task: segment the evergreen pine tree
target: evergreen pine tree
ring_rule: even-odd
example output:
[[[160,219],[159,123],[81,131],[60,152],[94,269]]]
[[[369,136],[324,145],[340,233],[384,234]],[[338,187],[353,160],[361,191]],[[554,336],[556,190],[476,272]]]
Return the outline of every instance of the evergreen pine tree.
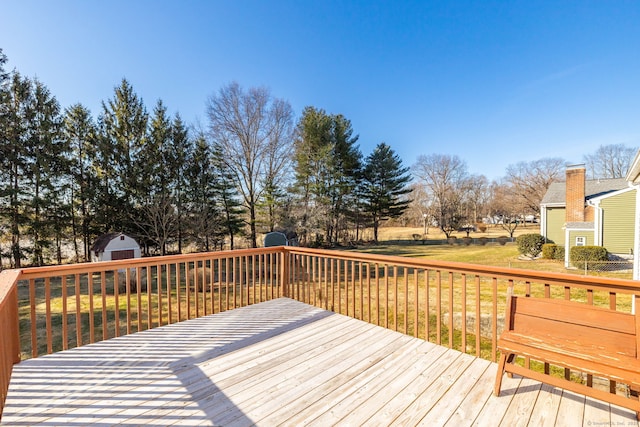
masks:
[[[403,197],[412,191],[407,185],[411,180],[408,167],[402,167],[401,160],[386,143],[380,143],[367,158],[363,173],[362,189],[361,193],[363,200],[363,210],[368,216],[374,229],[374,241],[378,242],[378,229],[381,222],[393,218],[401,216],[411,201]]]
[[[70,166],[71,192],[72,207],[71,218],[74,249],[77,260],[90,261],[90,248],[93,234],[92,225],[94,214],[93,208],[96,204],[95,191],[97,177],[94,167],[96,152],[96,129],[89,110],[81,104],[75,104],[66,110],[64,120],[64,136],[70,149],[71,154],[69,158]],[[82,242],[82,256],[77,243],[79,236]]]

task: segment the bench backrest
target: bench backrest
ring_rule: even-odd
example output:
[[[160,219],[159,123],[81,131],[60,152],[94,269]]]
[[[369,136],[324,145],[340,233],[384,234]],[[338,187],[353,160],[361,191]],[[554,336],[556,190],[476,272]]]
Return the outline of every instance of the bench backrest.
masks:
[[[514,332],[537,336],[544,336],[546,340],[551,340],[569,345],[573,342],[581,346],[591,346],[602,350],[602,354],[621,354],[637,358],[640,344],[637,333],[638,325],[637,315],[621,312],[577,302],[555,299],[511,296],[508,307],[506,329]]]

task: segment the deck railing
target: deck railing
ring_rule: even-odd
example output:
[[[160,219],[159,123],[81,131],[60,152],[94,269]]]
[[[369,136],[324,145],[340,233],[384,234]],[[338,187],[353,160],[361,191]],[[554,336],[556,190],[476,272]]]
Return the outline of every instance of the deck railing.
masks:
[[[0,275],[0,402],[4,403],[13,364],[24,358],[33,357],[159,326],[285,296],[494,361],[496,357],[497,338],[502,329],[507,287],[512,286],[516,294],[577,300],[622,311],[632,311],[631,294],[640,293],[640,284],[636,281],[573,275],[361,253],[286,247],[278,247],[150,258],[4,271]]]

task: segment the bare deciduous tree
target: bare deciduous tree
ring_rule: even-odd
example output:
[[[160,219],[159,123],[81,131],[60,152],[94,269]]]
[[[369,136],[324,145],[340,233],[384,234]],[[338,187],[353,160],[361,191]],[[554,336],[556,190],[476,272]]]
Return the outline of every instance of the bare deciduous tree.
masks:
[[[527,210],[525,204],[525,199],[517,193],[509,182],[493,183],[491,190],[492,192],[492,199],[491,203],[494,216],[499,217],[499,224],[501,228],[508,232],[510,237],[513,237],[514,232],[520,224],[524,214]]]
[[[469,178],[470,184],[469,188],[467,208],[468,212],[466,216],[470,222],[476,223],[484,213],[486,206],[490,199],[489,182],[485,175],[474,175]]]
[[[433,215],[438,225],[448,238],[464,221],[463,205],[471,184],[466,163],[457,156],[433,154],[427,156],[423,155],[419,156],[417,162],[412,168],[415,176],[424,183],[427,191],[431,195]]]
[[[138,229],[142,237],[147,241],[153,242],[160,250],[162,255],[167,254],[167,244],[171,238],[175,236],[178,222],[175,207],[170,198],[165,195],[159,195],[148,202],[143,204],[140,208],[140,214],[132,218]]]
[[[289,147],[292,143],[293,116],[291,106],[285,101],[272,98],[270,92],[265,88],[251,88],[245,91],[235,82],[220,89],[218,93],[208,98],[207,111],[210,123],[210,133],[214,143],[219,148],[226,166],[229,170],[242,197],[249,216],[250,239],[253,247],[257,247],[256,214],[256,207],[270,179],[279,176],[286,164],[286,158],[291,151]]]
[[[595,179],[618,178],[624,178],[633,159],[636,153],[637,149],[628,147],[622,144],[613,144],[609,145],[602,145],[592,154],[585,155],[584,160],[590,177]]]
[[[555,181],[559,180],[563,175],[565,167],[565,161],[560,158],[545,158],[528,162],[520,162],[514,165],[508,165],[507,170],[506,182],[510,185],[514,195],[519,199],[517,204],[523,206],[524,214],[533,213],[537,213],[540,208],[540,203],[550,184]]]

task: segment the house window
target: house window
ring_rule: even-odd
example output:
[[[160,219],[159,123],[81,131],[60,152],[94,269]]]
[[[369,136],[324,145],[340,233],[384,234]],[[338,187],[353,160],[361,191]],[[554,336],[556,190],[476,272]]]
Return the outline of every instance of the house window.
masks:
[[[125,240],[125,236],[120,236],[120,240],[123,241]]]
[[[583,236],[577,236],[575,242],[575,246],[585,246],[586,244],[586,238]]]

